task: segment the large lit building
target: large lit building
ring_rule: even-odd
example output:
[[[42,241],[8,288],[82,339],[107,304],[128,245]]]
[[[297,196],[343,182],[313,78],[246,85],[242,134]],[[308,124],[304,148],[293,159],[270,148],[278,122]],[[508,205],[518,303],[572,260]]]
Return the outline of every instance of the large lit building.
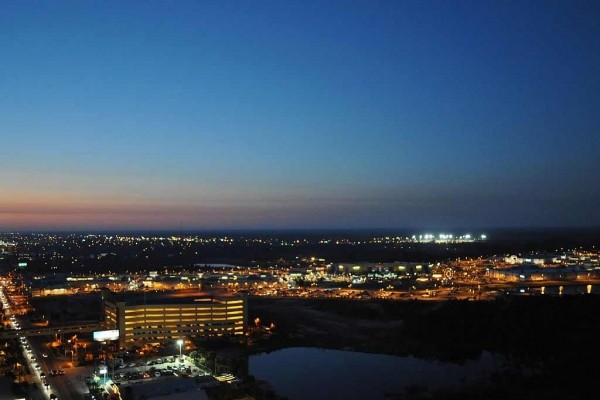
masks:
[[[119,329],[119,346],[124,348],[147,343],[158,343],[186,337],[206,336],[243,335],[247,324],[247,298],[243,295],[214,294],[202,293],[147,294],[115,293],[106,290],[102,290],[106,329]]]

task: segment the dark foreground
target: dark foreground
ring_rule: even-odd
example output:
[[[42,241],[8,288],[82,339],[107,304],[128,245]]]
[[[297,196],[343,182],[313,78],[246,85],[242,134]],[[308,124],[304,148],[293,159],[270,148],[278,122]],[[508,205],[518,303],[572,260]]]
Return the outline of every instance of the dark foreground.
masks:
[[[255,348],[260,350],[299,345],[407,355],[459,362],[476,358],[484,351],[500,354],[506,358],[505,365],[482,382],[451,391],[434,392],[425,387],[413,387],[394,398],[401,399],[568,399],[582,398],[597,393],[597,364],[600,359],[600,295],[557,297],[511,297],[491,302],[451,301],[442,303],[428,302],[349,301],[329,299],[281,299],[251,298],[250,303],[250,317],[260,316],[265,322],[274,322],[278,333],[267,343],[257,343]]]
[[[250,345],[230,349],[231,343],[202,343],[206,348],[231,354],[231,365],[226,368],[242,378],[247,370],[247,359],[243,355],[287,347],[311,347],[339,349],[419,357],[460,363],[478,358],[483,351],[501,355],[506,363],[483,381],[450,391],[435,392],[428,387],[412,387],[390,399],[567,399],[595,398],[597,393],[597,364],[600,359],[600,296],[591,294],[566,296],[506,296],[494,301],[404,301],[249,297],[249,320],[260,317],[260,326],[269,326],[274,323],[273,335],[262,335],[260,329],[251,329]],[[99,310],[99,295],[35,299],[36,307],[59,322],[89,318],[91,310]],[[235,399],[219,393],[210,398]],[[250,389],[257,387],[250,377]],[[256,399],[268,397],[256,395]]]

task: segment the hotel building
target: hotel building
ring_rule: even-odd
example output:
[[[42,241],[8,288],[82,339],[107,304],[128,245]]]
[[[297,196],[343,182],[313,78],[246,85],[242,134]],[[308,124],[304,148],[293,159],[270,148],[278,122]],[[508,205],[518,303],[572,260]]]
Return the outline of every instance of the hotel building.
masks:
[[[170,295],[156,294],[148,294],[143,296],[139,294],[117,294],[106,290],[102,290],[106,329],[119,329],[119,347],[125,348],[146,343],[158,343],[186,337],[203,336],[243,335],[247,324],[247,298],[243,295],[222,295],[203,293],[195,293],[187,295],[179,293]]]

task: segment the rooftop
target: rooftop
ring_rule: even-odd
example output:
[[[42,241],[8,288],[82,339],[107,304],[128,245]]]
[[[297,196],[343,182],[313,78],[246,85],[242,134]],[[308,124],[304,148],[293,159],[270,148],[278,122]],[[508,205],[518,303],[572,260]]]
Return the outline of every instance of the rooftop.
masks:
[[[216,291],[212,292],[193,290],[185,290],[187,291],[167,292],[122,292],[118,293],[112,292],[105,299],[112,302],[124,302],[128,305],[155,304],[190,304],[208,301],[213,299],[224,300],[228,300],[243,299],[240,295],[230,293],[222,291]]]

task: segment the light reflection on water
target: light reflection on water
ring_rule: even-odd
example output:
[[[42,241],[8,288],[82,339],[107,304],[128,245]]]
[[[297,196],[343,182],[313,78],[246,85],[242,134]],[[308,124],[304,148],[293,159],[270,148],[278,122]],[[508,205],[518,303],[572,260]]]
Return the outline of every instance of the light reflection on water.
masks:
[[[547,285],[538,285],[536,286],[524,287],[519,290],[522,293],[534,295],[572,295],[595,294],[600,294],[600,285],[596,284],[568,285],[561,285],[557,284]],[[515,294],[518,291],[514,290]]]
[[[285,396],[291,400],[318,399],[385,399],[387,394],[402,393],[407,386],[420,385],[433,387],[456,386],[480,377],[499,366],[500,358],[485,352],[478,360],[468,362],[463,365],[406,357],[313,348],[289,348],[273,352],[249,357],[249,371],[255,378],[268,381],[278,395]]]

